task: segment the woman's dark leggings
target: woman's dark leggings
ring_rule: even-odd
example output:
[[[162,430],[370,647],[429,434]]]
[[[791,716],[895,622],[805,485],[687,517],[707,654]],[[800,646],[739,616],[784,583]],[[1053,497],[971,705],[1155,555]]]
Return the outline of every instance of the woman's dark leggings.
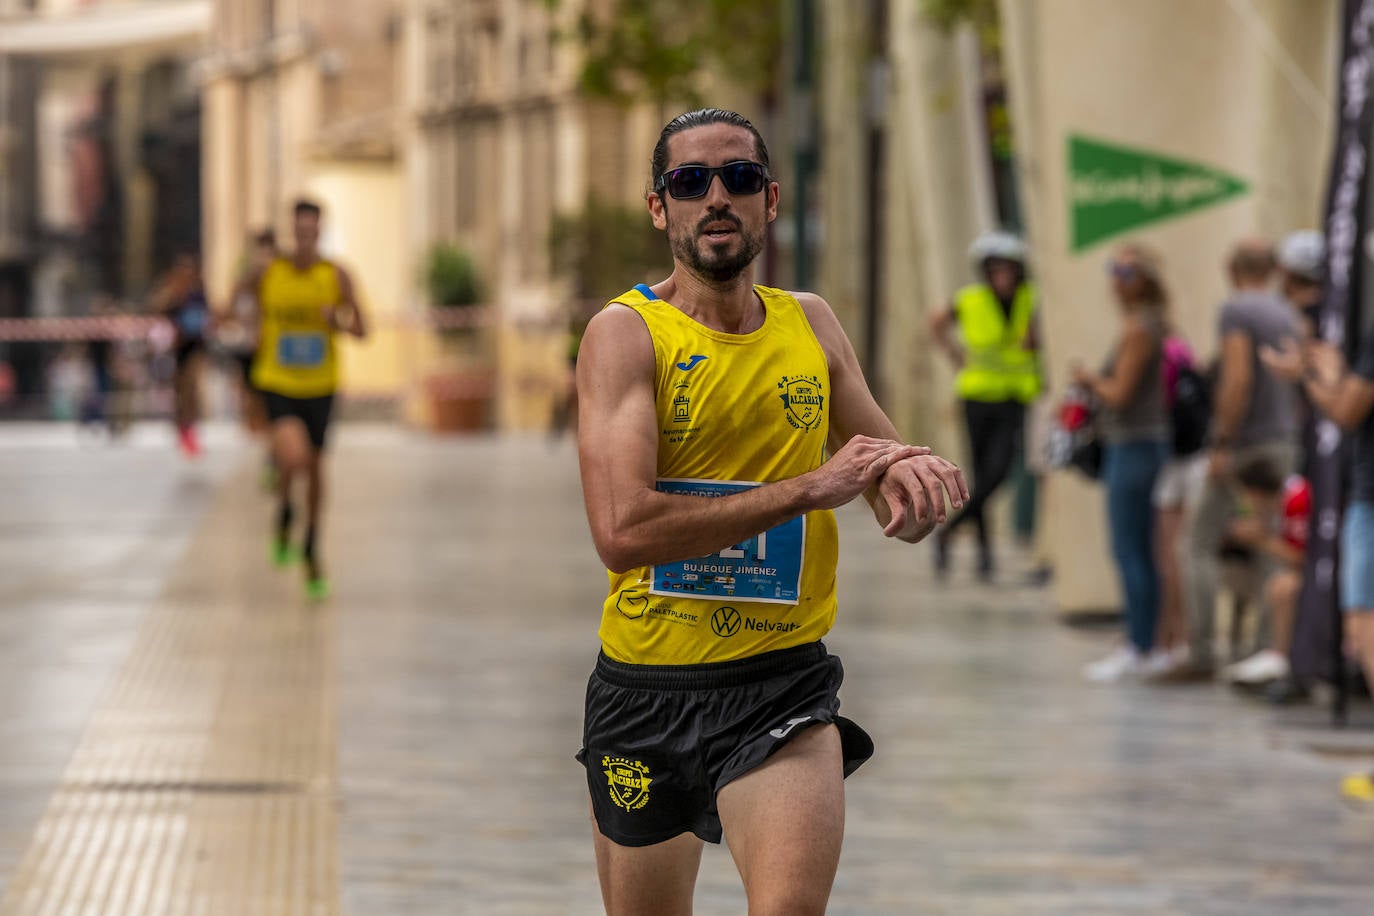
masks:
[[[986,503],[1009,475],[1017,451],[1021,446],[1025,415],[1025,405],[1014,401],[993,402],[963,401],[972,465],[971,496],[963,511],[949,522],[946,528],[947,536],[970,518],[976,525],[980,555],[986,563],[990,559],[990,527],[985,512]]]

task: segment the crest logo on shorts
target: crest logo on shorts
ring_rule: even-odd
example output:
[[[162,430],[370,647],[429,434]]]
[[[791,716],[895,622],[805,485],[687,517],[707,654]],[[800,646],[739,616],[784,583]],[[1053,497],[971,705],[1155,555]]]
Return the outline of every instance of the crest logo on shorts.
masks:
[[[718,608],[711,616],[711,626],[716,635],[723,638],[733,636],[740,628],[742,622],[740,613],[734,607],[725,606]]]
[[[787,420],[794,428],[808,430],[818,428],[824,416],[824,398],[819,377],[813,376],[783,376],[778,385]]]
[[[649,786],[652,781],[648,767],[640,761],[622,757],[602,756],[603,772],[608,780],[609,793],[614,804],[628,811],[638,810],[646,805],[649,799]]]

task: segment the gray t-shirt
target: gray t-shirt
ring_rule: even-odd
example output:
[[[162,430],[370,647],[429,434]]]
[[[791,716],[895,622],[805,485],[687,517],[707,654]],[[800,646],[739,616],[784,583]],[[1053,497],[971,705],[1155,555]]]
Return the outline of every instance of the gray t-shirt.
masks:
[[[1166,407],[1162,371],[1162,350],[1165,331],[1162,321],[1155,314],[1145,313],[1139,317],[1152,337],[1152,354],[1127,403],[1119,408],[1102,407],[1098,419],[1098,429],[1104,441],[1110,444],[1144,441],[1168,442],[1171,438],[1170,420]],[[1119,354],[1119,348],[1114,348],[1103,366],[1102,375],[1113,374]]]
[[[1252,361],[1253,385],[1246,412],[1233,437],[1232,447],[1244,447],[1278,442],[1296,444],[1299,438],[1297,396],[1296,387],[1270,372],[1260,360],[1259,351],[1262,346],[1278,347],[1285,338],[1299,338],[1301,329],[1298,316],[1282,298],[1266,291],[1246,291],[1235,292],[1222,306],[1219,322],[1219,341],[1231,332],[1241,332],[1249,337],[1253,346]]]
[[[1351,434],[1352,444],[1351,486],[1350,497],[1353,501],[1374,501],[1374,411],[1370,412]],[[1374,382],[1374,328],[1366,336],[1359,355],[1353,368],[1354,373],[1369,382]]]

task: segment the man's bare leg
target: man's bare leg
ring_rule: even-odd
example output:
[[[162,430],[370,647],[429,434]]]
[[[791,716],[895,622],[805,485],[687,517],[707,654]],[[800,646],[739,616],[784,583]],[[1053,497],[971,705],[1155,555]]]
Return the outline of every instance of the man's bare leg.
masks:
[[[1302,572],[1285,569],[1271,576],[1265,587],[1266,602],[1270,609],[1273,633],[1272,644],[1273,649],[1286,657],[1289,653],[1294,620],[1302,583]]]
[[[608,916],[691,916],[694,888],[702,854],[703,842],[691,833],[685,833],[664,842],[644,847],[629,847],[616,844],[601,833],[593,819],[592,825],[598,872],[604,905]]]
[[[1187,628],[1184,615],[1181,579],[1178,556],[1178,544],[1184,527],[1184,514],[1183,509],[1157,509],[1155,517],[1156,539],[1156,564],[1160,581],[1161,601],[1155,642],[1161,649],[1172,650],[1187,643]]]
[[[725,837],[745,885],[751,916],[804,916],[824,913],[838,864],[844,829],[843,755],[838,730],[833,724],[807,728],[759,767],[723,787],[717,798]]]
[[[277,562],[284,563],[288,557],[286,549],[294,517],[292,498],[295,481],[309,473],[311,448],[305,426],[298,418],[288,417],[275,421],[271,428],[271,441],[273,458],[278,474],[278,510],[276,522],[276,548]]]

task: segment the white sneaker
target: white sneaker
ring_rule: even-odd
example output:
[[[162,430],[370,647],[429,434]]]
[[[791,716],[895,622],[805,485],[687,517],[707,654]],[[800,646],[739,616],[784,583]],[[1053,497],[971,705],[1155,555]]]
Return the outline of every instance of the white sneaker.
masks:
[[[1222,675],[1224,679],[1233,683],[1249,685],[1262,684],[1288,677],[1290,667],[1287,657],[1272,649],[1264,649],[1244,660],[1224,668]]]
[[[1174,670],[1182,664],[1186,664],[1186,659],[1181,662],[1176,660],[1177,652],[1165,649],[1156,648],[1143,660],[1141,675],[1148,680],[1166,675]]]
[[[1087,680],[1097,683],[1110,683],[1118,681],[1125,677],[1138,675],[1144,670],[1145,660],[1135,649],[1128,647],[1121,647],[1103,659],[1085,666],[1082,674]]]

